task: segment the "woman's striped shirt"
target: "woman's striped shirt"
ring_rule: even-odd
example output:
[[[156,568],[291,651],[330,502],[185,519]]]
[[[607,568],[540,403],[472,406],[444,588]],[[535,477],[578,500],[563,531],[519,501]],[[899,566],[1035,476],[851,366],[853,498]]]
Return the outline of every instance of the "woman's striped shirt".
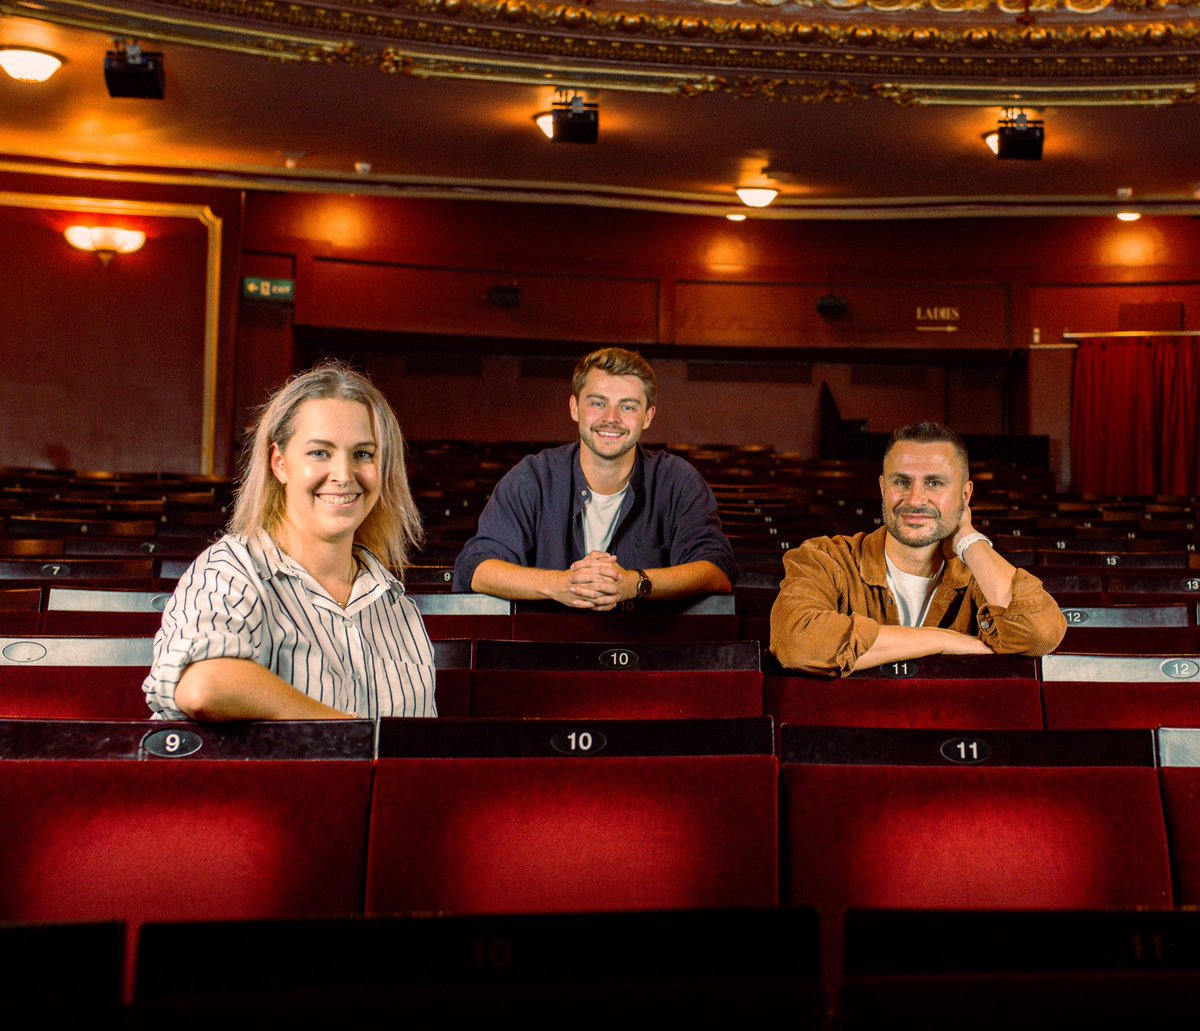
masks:
[[[335,708],[365,718],[436,715],[433,649],[415,605],[404,594],[404,587],[365,547],[354,548],[360,569],[346,607],[342,609],[305,569],[284,553],[264,530],[250,538],[228,535],[201,554],[181,578],[164,611],[162,625],[154,640],[153,666],[142,687],[155,718],[186,719],[175,705],[174,692],[183,671],[190,663],[213,658],[238,658],[256,661],[305,694]]]

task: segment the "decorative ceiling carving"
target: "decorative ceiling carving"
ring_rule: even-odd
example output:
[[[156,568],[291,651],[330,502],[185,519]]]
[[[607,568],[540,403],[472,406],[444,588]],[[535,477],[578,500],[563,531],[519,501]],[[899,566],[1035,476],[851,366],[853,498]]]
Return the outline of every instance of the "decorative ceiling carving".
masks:
[[[904,104],[1165,104],[1195,102],[1200,81],[1200,0],[914,0],[585,0],[576,4],[522,0],[147,0],[116,6],[85,0],[0,1],[0,12],[154,41],[187,43],[295,60],[351,63],[409,75],[559,84],[587,88],[663,91],[687,96],[713,92],[804,102],[883,98]]]

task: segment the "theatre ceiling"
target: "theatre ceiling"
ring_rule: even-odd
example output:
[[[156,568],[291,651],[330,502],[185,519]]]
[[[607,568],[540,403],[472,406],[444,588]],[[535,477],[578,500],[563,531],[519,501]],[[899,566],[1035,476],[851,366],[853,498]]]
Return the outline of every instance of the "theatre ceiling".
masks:
[[[738,185],[767,185],[780,191],[777,200],[751,217],[797,219],[977,215],[1102,214],[1133,205],[1150,214],[1200,213],[1200,0],[549,0],[144,0],[128,3],[81,0],[0,0],[0,47],[33,46],[65,57],[63,68],[41,86],[0,77],[0,168],[153,181],[212,183],[264,190],[304,190],[580,204],[713,215],[745,210],[733,192]],[[160,100],[109,97],[102,66],[116,39],[165,55],[165,97]],[[599,106],[599,138],[595,144],[552,142],[539,133],[532,116],[549,108],[561,89]],[[982,140],[1008,110],[1045,124],[1042,160],[998,160]]]

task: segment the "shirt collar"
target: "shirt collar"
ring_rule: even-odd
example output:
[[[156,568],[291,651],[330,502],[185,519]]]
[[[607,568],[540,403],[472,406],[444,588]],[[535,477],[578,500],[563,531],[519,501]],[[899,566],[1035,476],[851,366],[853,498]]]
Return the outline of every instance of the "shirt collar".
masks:
[[[265,580],[278,576],[286,576],[301,579],[311,579],[310,575],[293,559],[285,553],[265,529],[259,528],[247,542],[251,558],[260,577]],[[404,587],[401,581],[386,568],[366,547],[356,544],[353,549],[355,556],[377,583],[381,584],[395,595],[404,594]]]
[[[579,512],[592,493],[583,474],[580,457],[581,443],[577,441],[573,446],[571,456],[573,512]],[[625,500],[622,505],[622,511],[627,510],[643,492],[638,489],[644,474],[644,458],[642,448],[639,444],[634,447],[635,457],[634,466],[626,485]]]
[[[860,574],[864,582],[872,586],[887,587],[887,574],[885,554],[885,546],[886,528],[881,526],[866,537],[863,544],[860,562]],[[954,556],[945,560],[940,586],[961,590],[967,586],[971,578],[970,569]]]

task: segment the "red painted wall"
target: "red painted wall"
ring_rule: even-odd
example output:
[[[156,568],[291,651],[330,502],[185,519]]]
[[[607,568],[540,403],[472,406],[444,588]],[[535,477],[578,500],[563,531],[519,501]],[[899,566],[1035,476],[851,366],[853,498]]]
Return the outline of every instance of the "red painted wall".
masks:
[[[945,418],[967,432],[1047,433],[1064,480],[1067,470],[1071,352],[1024,350],[1037,326],[1043,345],[1069,330],[1115,329],[1120,303],[1174,301],[1184,305],[1186,329],[1200,321],[1200,234],[1192,219],[1000,219],[870,222],[727,221],[707,218],[552,206],[270,194],[234,192],[5,175],[0,190],[207,203],[222,219],[224,237],[216,409],[218,472],[230,471],[239,431],[266,394],[298,364],[327,349],[357,357],[388,387],[410,438],[566,439],[572,431],[565,412],[567,362],[600,342],[634,342],[653,358],[662,380],[662,403],[650,437],[662,441],[765,443],[806,455],[816,452],[818,387],[828,382],[845,418],[865,420],[876,431],[919,417]],[[152,241],[137,259],[105,270],[67,248],[55,226],[10,207],[0,211],[11,245],[0,258],[0,311],[7,323],[0,463],[191,470],[196,463],[200,250],[189,232]],[[946,338],[914,332],[905,298],[933,306],[986,297],[969,332]],[[242,273],[296,280],[295,306],[239,300]],[[816,316],[813,298],[832,290],[850,301],[852,320],[840,326]],[[519,286],[522,304],[509,310],[486,302],[487,284]],[[714,379],[700,366],[738,361],[737,374]],[[564,359],[548,371],[520,360],[539,354]]]
[[[201,472],[202,397],[208,233],[199,219],[136,214],[56,210],[57,201],[37,202],[36,197],[116,199],[208,206],[222,221],[223,251],[215,407],[215,471],[228,472],[233,376],[234,313],[230,302],[237,276],[241,199],[237,192],[185,190],[42,177],[0,175],[0,228],[6,245],[0,257],[0,361],[5,371],[0,383],[0,465]],[[72,249],[61,236],[64,227],[74,224],[114,224],[145,230],[148,239],[141,252],[117,257],[105,267],[96,256]]]
[[[816,398],[821,381],[829,382],[844,418],[866,419],[874,431],[923,416],[948,420],[966,432],[1048,433],[1063,484],[1069,475],[1070,351],[1025,351],[1037,328],[1043,345],[1058,340],[1063,330],[1115,328],[1121,302],[1180,301],[1188,328],[1196,328],[1200,313],[1200,237],[1191,218],[1160,218],[1129,225],[1109,218],[900,220],[885,222],[787,222],[762,219],[733,224],[719,219],[574,208],[287,195],[254,195],[246,209],[246,246],[296,256],[296,324],[376,332],[377,336],[322,334],[322,346],[357,358],[385,382],[411,437],[550,439],[567,436],[564,380],[522,374],[518,355],[540,350],[576,356],[598,343],[625,339],[650,353],[664,382],[662,405],[650,436],[660,440],[765,443],[811,455],[816,449]],[[404,355],[472,347],[436,334],[440,324],[445,334],[486,336],[482,366],[409,374]],[[974,322],[958,337],[914,333],[905,297],[917,304],[973,304]],[[689,362],[732,358],[766,363],[759,382],[690,380]],[[558,275],[564,296],[580,298],[572,323],[539,309],[525,283]],[[816,316],[812,299],[832,290],[849,301],[853,317],[840,327]],[[489,307],[482,296],[491,282],[522,286],[523,305],[508,312]],[[649,314],[640,293],[649,282],[657,293],[656,344],[646,347]],[[860,375],[869,360],[910,366],[896,377]],[[771,372],[801,362],[811,363],[811,382],[794,382]],[[625,297],[599,291],[595,284],[623,279],[632,285]]]

